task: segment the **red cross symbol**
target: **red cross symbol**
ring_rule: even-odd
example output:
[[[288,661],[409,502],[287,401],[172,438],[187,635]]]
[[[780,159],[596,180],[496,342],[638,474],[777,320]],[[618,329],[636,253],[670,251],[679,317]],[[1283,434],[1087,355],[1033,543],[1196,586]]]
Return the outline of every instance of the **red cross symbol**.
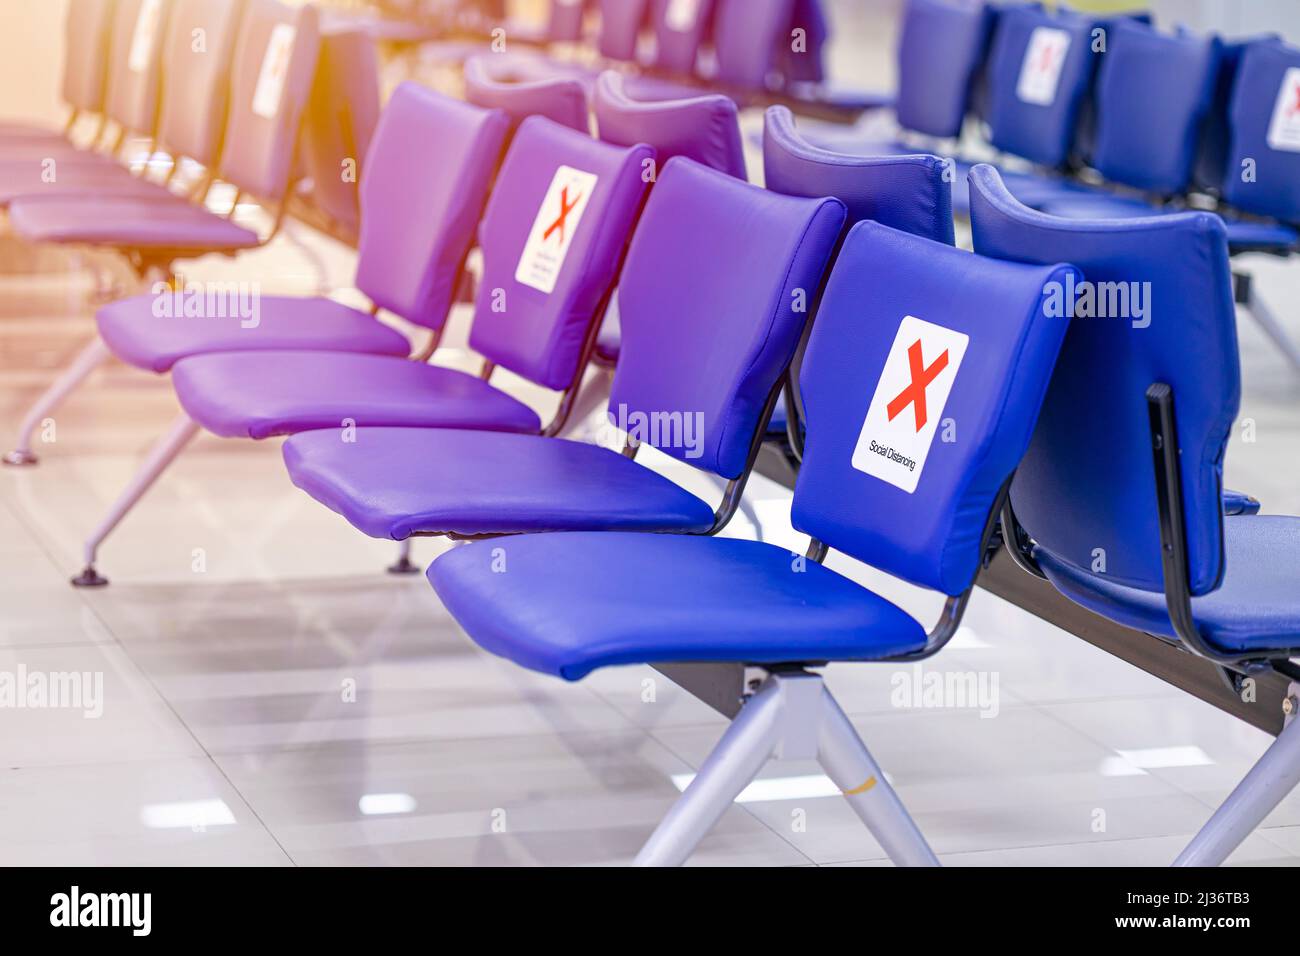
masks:
[[[1292,91],[1295,95],[1295,102],[1288,108],[1288,115],[1292,115],[1296,113],[1300,112],[1300,82],[1293,89]]]
[[[1038,70],[1045,73],[1050,71],[1053,67],[1056,56],[1056,48],[1054,44],[1049,43],[1042,47],[1038,66]]]
[[[915,425],[918,434],[927,422],[926,388],[948,365],[948,352],[946,348],[939,357],[926,368],[923,364],[921,340],[918,340],[908,348],[909,369],[912,381],[906,388],[887,405],[887,417],[890,422],[905,408],[910,404],[914,405]]]
[[[583,194],[579,194],[570,202],[568,198],[568,186],[562,188],[560,199],[560,212],[557,218],[546,230],[543,235],[543,241],[549,238],[555,231],[559,230],[559,242],[564,243],[565,229],[567,217],[581,199]]]

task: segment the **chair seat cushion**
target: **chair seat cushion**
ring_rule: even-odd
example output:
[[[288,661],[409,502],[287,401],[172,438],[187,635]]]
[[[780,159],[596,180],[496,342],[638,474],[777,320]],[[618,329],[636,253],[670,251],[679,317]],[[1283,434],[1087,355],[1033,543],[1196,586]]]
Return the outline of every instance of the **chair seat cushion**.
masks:
[[[1177,210],[1165,210],[1134,197],[1110,195],[1096,191],[1092,194],[1062,195],[1034,203],[1027,203],[1040,211],[1065,218],[1102,219],[1128,219],[1159,215]],[[1237,219],[1230,216],[1222,216],[1226,228],[1229,247],[1233,254],[1246,251],[1286,251],[1296,246],[1300,239],[1296,231],[1282,224]]]
[[[29,241],[93,244],[144,250],[165,250],[179,253],[195,253],[252,248],[261,242],[257,234],[181,199],[104,196],[98,197],[28,197],[12,202],[9,215],[12,230]]]
[[[173,368],[173,382],[181,404],[193,420],[218,436],[260,439],[315,429],[331,429],[334,440],[345,425],[468,428],[525,432],[539,431],[541,422],[534,410],[472,374],[391,356],[322,351],[257,351],[216,353],[181,359]]]
[[[59,161],[53,181],[44,181],[42,166],[34,162],[13,163],[0,160],[0,205],[8,205],[23,197],[52,198],[89,196],[136,197],[149,200],[166,200],[174,198],[164,186],[136,177],[123,167],[109,162],[69,165]]]
[[[504,541],[475,543],[440,555],[427,574],[442,601],[472,639],[486,649],[533,669],[576,681],[597,667],[632,663],[733,661],[765,663],[877,659],[919,649],[927,638],[921,625],[898,607],[835,572],[774,545],[740,539],[622,533],[532,534]]]
[[[102,340],[117,357],[136,367],[163,374],[182,358],[206,353],[269,350],[320,350],[407,356],[410,345],[404,336],[372,317],[328,298],[262,296],[258,302],[256,325],[244,326],[246,319],[237,314],[186,318],[169,295],[156,296],[149,294],[114,301],[95,314]]]
[[[344,444],[334,432],[311,432],[292,437],[282,449],[293,483],[372,537],[400,540],[416,533],[497,534],[543,530],[706,530],[713,524],[713,510],[704,502],[657,473],[616,452],[594,445],[542,436],[440,429],[379,428],[358,430],[356,443]]]
[[[1300,646],[1300,591],[1295,584],[1300,573],[1300,518],[1287,516],[1242,515],[1224,517],[1226,571],[1221,588],[1192,601],[1193,614],[1203,637],[1215,647],[1228,652],[1264,650]],[[1130,588],[1064,563],[1042,548],[1034,554],[1053,585],[1071,600],[1112,620],[1149,633],[1175,637],[1163,594]]]

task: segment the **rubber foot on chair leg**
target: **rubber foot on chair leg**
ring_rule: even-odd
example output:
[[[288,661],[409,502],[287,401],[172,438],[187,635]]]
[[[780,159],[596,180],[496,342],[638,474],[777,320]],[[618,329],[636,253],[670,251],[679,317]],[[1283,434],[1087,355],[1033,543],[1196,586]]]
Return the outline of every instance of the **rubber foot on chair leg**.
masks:
[[[398,561],[387,568],[387,573],[395,575],[406,575],[415,574],[420,572],[420,568],[415,564],[406,556],[402,556]]]
[[[23,449],[15,449],[5,454],[2,460],[5,465],[12,466],[28,466],[35,465],[39,459],[30,451]]]
[[[70,579],[70,583],[75,587],[102,587],[108,585],[109,580],[99,574],[93,565],[88,565],[79,575]]]

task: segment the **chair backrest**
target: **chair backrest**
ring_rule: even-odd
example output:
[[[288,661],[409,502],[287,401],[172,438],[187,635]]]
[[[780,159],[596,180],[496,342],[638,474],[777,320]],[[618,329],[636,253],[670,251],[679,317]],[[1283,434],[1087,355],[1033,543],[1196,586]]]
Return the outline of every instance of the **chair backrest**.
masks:
[[[1180,32],[1171,35],[1134,20],[1119,20],[1109,24],[1106,53],[1100,58],[1095,95],[1097,108],[1094,144],[1090,164],[1111,181],[1161,195],[1182,194],[1190,184],[1203,124],[1212,104],[1219,61],[1219,44],[1216,38]]]
[[[1300,49],[1274,39],[1251,44],[1241,55],[1230,108],[1231,141],[1222,190],[1225,200],[1243,210],[1300,225]]]
[[[522,123],[503,161],[478,233],[483,267],[469,344],[484,357],[543,386],[558,390],[569,386],[585,357],[584,350],[593,324],[601,318],[649,184],[644,168],[655,159],[651,146],[616,147],[538,116]]]
[[[710,28],[715,0],[652,0],[652,14],[655,36],[655,64],[659,69],[675,73],[689,74],[694,72],[698,53]]]
[[[736,104],[731,98],[718,94],[703,93],[689,98],[638,102],[626,93],[622,74],[606,70],[597,78],[593,102],[601,140],[623,146],[646,143],[654,147],[660,167],[673,156],[681,155],[741,179],[746,179],[745,160]]]
[[[70,0],[64,27],[65,44],[61,91],[64,101],[76,110],[84,112],[100,112],[104,107],[116,0]]]
[[[105,106],[106,114],[123,129],[137,134],[154,135],[157,123],[161,82],[163,41],[166,33],[170,0],[117,0],[113,18]]]
[[[506,139],[508,120],[502,111],[483,109],[439,94],[408,81],[397,87],[382,114],[362,167],[360,185],[361,219],[356,284],[372,301],[414,323],[436,330],[443,327]]]
[[[825,80],[824,51],[831,33],[823,6],[823,0],[794,0],[790,22],[775,37],[774,66],[780,75],[782,84],[787,87],[793,84],[820,84]]]
[[[587,132],[590,127],[587,93],[579,80],[561,75],[547,69],[544,62],[528,57],[515,57],[496,54],[480,54],[467,59],[464,67],[466,100],[485,109],[501,109],[510,120],[511,133],[526,117],[540,115],[581,132]]]
[[[646,24],[650,0],[599,0],[600,22],[597,40],[597,48],[600,55],[605,58],[630,62],[636,62],[638,43],[642,29]]]
[[[909,0],[903,16],[897,53],[898,82],[895,112],[899,126],[932,136],[950,138],[960,136],[975,74],[983,62],[993,17],[990,8],[981,0]]]
[[[743,474],[766,401],[793,356],[844,221],[845,208],[838,200],[788,197],[763,189],[681,157],[670,159],[651,194],[631,244],[618,293],[622,341],[610,399],[610,417],[616,424],[644,422],[648,430],[634,436],[685,462],[733,480]],[[682,441],[689,423],[692,441]]]
[[[717,80],[729,86],[750,90],[762,90],[768,87],[775,69],[777,45],[786,39],[786,31],[794,16],[794,0],[716,0],[714,27],[714,45],[717,62]]]
[[[1055,557],[1089,574],[1104,561],[1104,578],[1136,589],[1163,591],[1161,547],[1146,391],[1154,383],[1165,383],[1173,389],[1192,594],[1203,594],[1218,586],[1223,570],[1221,503],[1223,457],[1241,393],[1226,227],[1213,213],[1191,212],[1126,220],[1085,221],[1053,217],[1026,208],[1009,195],[992,167],[978,165],[971,173],[971,213],[975,250],[982,255],[1035,263],[1067,258],[1082,270],[1089,284],[1075,296],[1075,314],[1034,438],[1012,488],[1012,502],[1019,521],[1039,545]]]
[[[763,141],[765,187],[783,194],[808,197],[833,196],[846,204],[849,226],[866,218],[952,246],[954,240],[950,181],[945,177],[946,163],[938,157],[927,155],[860,156],[832,152],[808,143],[798,132],[791,110],[778,104],[766,110]]]
[[[359,225],[359,181],[356,175],[346,176],[345,163],[352,162],[354,174],[368,152],[380,115],[380,70],[375,41],[364,29],[353,27],[323,29],[316,75],[303,119],[300,147],[300,157],[304,176],[311,180],[313,203],[354,234]]]
[[[987,80],[989,86],[988,121],[991,143],[999,149],[1050,167],[1062,166],[1069,158],[1081,107],[1091,83],[1095,65],[1092,34],[1095,27],[1093,20],[1068,12],[1049,13],[1036,6],[1016,6],[999,12],[988,61]]]
[[[981,564],[983,540],[999,494],[1027,447],[1069,320],[1045,311],[1043,289],[1076,273],[1069,265],[1038,266],[996,262],[865,220],[852,228],[833,267],[808,343],[800,382],[807,418],[807,437],[794,495],[791,521],[797,529],[899,578],[955,596],[969,589]]]
[[[158,128],[158,144],[175,156],[186,156],[206,166],[214,166],[221,152],[223,134],[227,120],[232,60],[242,18],[243,0],[173,0],[162,56],[162,89]]]
[[[273,0],[246,0],[246,10],[234,53],[229,114],[220,166],[222,178],[253,196],[268,201],[280,201],[289,186],[301,121],[315,72],[320,42],[317,10],[312,6],[289,7]]]
[[[551,0],[548,17],[546,35],[548,41],[556,43],[577,43],[583,39],[583,27],[586,10],[589,4],[586,0]]]

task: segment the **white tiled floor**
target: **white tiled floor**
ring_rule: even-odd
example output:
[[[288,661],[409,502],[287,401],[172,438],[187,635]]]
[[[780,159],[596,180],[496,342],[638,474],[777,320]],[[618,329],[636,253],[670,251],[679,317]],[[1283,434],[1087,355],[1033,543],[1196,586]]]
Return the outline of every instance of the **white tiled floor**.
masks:
[[[522,670],[477,650],[451,621],[422,577],[385,576],[394,546],[367,539],[289,485],[275,443],[199,440],[103,547],[102,567],[114,583],[103,591],[76,591],[65,582],[79,567],[80,541],[176,411],[167,380],[111,364],[55,414],[56,442],[39,446],[40,467],[0,471],[0,671],[86,671],[103,675],[103,715],[89,720],[73,709],[0,709],[0,863],[329,864],[598,864],[627,862],[678,793],[674,780],[696,768],[724,727],[723,719],[645,667],[604,671],[574,686]],[[894,706],[894,666],[832,665],[827,679],[943,859],[951,864],[1164,864],[1174,855],[1267,744],[1267,736],[981,591],[954,646],[926,669],[977,672],[998,680],[997,713]],[[24,409],[91,332],[88,280],[72,261],[0,238],[0,427],[5,445]],[[817,795],[815,766],[774,762],[763,772],[792,796],[734,805],[693,861],[719,864],[881,864],[884,854],[837,797]],[[1267,511],[1300,513],[1300,381],[1243,317],[1244,418],[1255,419],[1257,441],[1232,440],[1228,484],[1259,495]],[[257,278],[267,293],[346,287],[353,263],[349,251],[291,224],[287,236],[239,260],[201,260],[184,271],[195,278]],[[1236,864],[1291,863],[1300,858],[1300,798],[1291,798],[1234,856]],[[1265,295],[1300,337],[1300,263],[1252,262]],[[789,493],[758,478],[748,493],[767,539],[803,548],[787,524]],[[832,563],[929,618],[935,601],[836,558]],[[679,465],[645,457],[705,496],[717,490]],[[414,557],[424,565],[445,545],[421,540]],[[448,342],[464,343],[461,314]],[[740,517],[728,533],[754,533]]]

